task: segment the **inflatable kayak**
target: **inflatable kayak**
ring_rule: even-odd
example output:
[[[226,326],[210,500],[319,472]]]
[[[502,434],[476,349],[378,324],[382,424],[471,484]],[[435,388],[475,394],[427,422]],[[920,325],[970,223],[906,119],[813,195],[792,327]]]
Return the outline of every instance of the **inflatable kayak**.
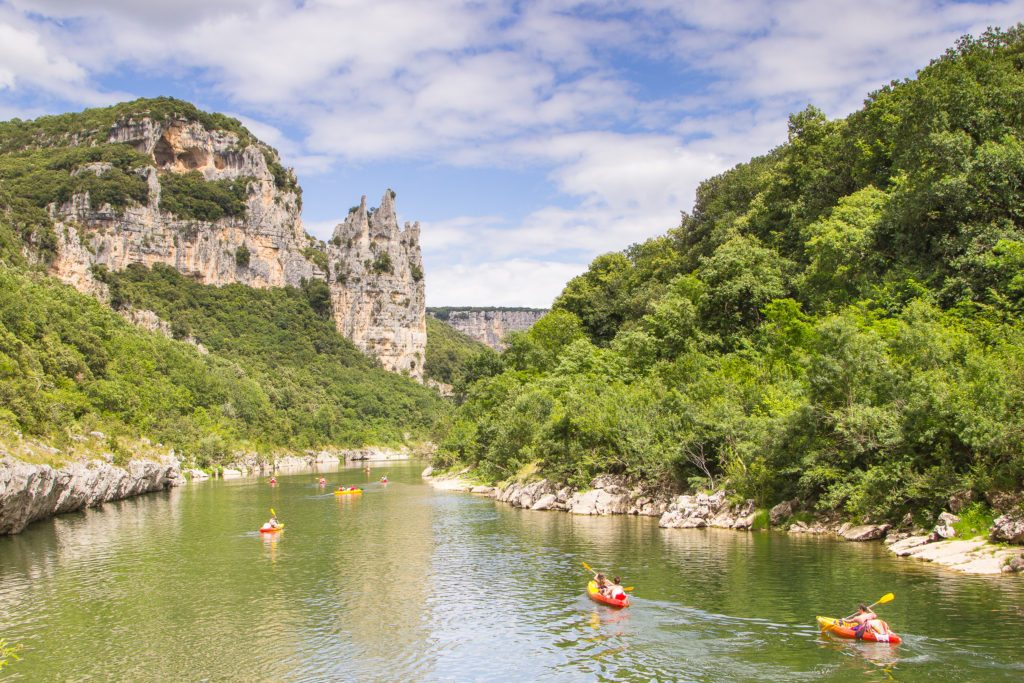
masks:
[[[591,580],[588,584],[587,588],[589,597],[593,600],[600,603],[619,608],[627,607],[630,605],[628,594],[621,599],[610,598],[600,593],[596,581]]]
[[[839,637],[852,639],[856,637],[852,622],[835,618],[818,616],[817,619],[818,624],[823,633],[830,633]],[[871,642],[886,642],[892,644],[899,644],[903,641],[896,633],[880,634],[870,631],[865,632],[861,640]]]
[[[277,527],[262,527],[259,529],[260,533],[274,533],[283,530],[285,524],[281,524]]]
[[[345,495],[356,495],[364,493],[362,489],[347,489],[345,490],[338,490],[334,491],[334,495],[338,496]]]

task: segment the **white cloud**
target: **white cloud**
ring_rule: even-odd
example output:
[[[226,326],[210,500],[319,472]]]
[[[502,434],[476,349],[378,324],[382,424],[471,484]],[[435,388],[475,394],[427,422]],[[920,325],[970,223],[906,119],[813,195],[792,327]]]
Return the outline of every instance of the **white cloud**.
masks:
[[[521,197],[523,219],[511,222],[498,208],[484,216],[466,216],[453,187],[451,217],[422,226],[432,301],[439,303],[547,304],[563,284],[556,279],[583,266],[593,255],[649,237],[677,224],[680,210],[689,210],[699,181],[784,141],[787,115],[811,102],[835,117],[856,109],[868,91],[920,68],[964,33],[1017,22],[1024,14],[1024,0],[973,2],[858,0],[730,0],[536,1],[416,0],[181,0],[172,4],[123,0],[9,0],[0,6],[0,94],[16,99],[30,92],[83,104],[106,103],[116,96],[97,86],[106,76],[130,72],[186,79],[198,90],[226,99],[239,118],[302,174],[329,173],[353,161],[367,165],[427,161],[442,172],[450,165],[510,168],[544,175],[559,195],[548,202]],[[457,300],[469,277],[486,279],[478,288],[493,299]],[[19,103],[0,103],[0,113],[30,110],[35,104],[28,95]],[[335,223],[308,223],[312,233],[328,237]]]
[[[554,294],[559,292],[567,281],[585,270],[585,264],[521,259],[511,259],[471,264],[460,264],[430,270],[427,279],[427,302],[429,306],[526,306],[542,308],[550,307]]]

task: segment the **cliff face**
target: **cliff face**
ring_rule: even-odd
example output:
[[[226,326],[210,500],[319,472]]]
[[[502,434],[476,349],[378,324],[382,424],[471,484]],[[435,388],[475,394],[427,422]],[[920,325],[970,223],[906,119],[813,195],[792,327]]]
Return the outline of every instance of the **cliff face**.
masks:
[[[494,309],[439,309],[432,314],[466,335],[499,351],[504,350],[505,346],[502,342],[505,335],[511,332],[527,330],[548,311],[540,309],[512,309],[508,310]]]
[[[121,120],[111,128],[106,142],[126,144],[152,159],[152,166],[140,168],[149,188],[147,203],[114,211],[108,204],[92,209],[87,194],[77,194],[60,206],[51,206],[58,242],[58,254],[51,267],[53,274],[84,292],[97,289],[89,268],[95,264],[119,271],[131,263],[172,265],[183,273],[192,274],[205,284],[219,285],[237,282],[256,287],[299,285],[301,278],[323,277],[322,271],[302,254],[312,244],[302,229],[297,193],[277,188],[262,148],[254,144],[242,146],[236,133],[206,129],[200,122],[175,119],[157,122],[149,118]],[[180,218],[160,208],[162,183],[169,175],[193,171],[200,173],[205,181],[239,181],[245,183],[244,215],[209,221]],[[248,264],[240,264],[235,256],[243,245],[249,254]],[[102,174],[104,164],[94,164],[78,172]]]
[[[333,315],[338,330],[365,352],[379,359],[386,369],[407,374],[422,382],[426,343],[425,292],[418,223],[406,223],[404,229],[399,229],[394,204],[394,194],[388,189],[377,209],[367,209],[364,195],[359,206],[350,212],[343,223],[337,225],[327,248]]]
[[[132,264],[166,264],[211,286],[238,283],[257,288],[299,286],[304,279],[323,279],[329,283],[336,328],[368,355],[378,358],[386,369],[422,380],[426,338],[423,275],[418,223],[399,230],[390,189],[377,209],[367,209],[365,201],[337,227],[330,247],[304,233],[300,217],[301,192],[292,173],[281,166],[275,151],[254,139],[239,123],[175,103],[176,113],[166,113],[167,100],[151,100],[66,117],[80,117],[82,129],[60,136],[24,135],[22,150],[39,142],[78,160],[103,147],[106,160],[69,162],[67,186],[94,188],[94,192],[76,190],[47,205],[56,241],[56,254],[50,265],[50,273],[86,293],[104,297],[107,287],[95,278],[95,265],[117,272]],[[134,187],[128,200],[121,194],[112,207],[106,200],[108,187]],[[123,111],[128,106],[130,114],[108,115],[103,124],[88,128],[96,113]],[[125,164],[122,153],[124,145],[138,154]],[[8,141],[6,153],[22,151]]]

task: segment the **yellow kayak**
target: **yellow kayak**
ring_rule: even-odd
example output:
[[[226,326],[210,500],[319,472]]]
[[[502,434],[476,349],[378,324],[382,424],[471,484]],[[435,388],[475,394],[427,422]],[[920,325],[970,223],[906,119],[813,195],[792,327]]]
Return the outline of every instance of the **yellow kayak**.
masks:
[[[360,487],[356,489],[352,489],[338,490],[334,491],[334,495],[338,496],[345,495],[358,495],[363,493],[363,491]]]

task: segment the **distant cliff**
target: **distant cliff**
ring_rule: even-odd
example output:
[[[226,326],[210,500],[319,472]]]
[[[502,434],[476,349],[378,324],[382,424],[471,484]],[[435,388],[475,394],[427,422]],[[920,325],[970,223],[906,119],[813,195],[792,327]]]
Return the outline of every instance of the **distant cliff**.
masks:
[[[430,315],[445,322],[464,334],[499,351],[504,349],[503,338],[510,332],[527,330],[541,317],[549,311],[545,309],[519,308],[505,308],[449,307],[433,308],[426,309]]]
[[[332,313],[337,329],[387,369],[421,379],[426,344],[423,272],[417,224],[399,231],[394,208],[394,193],[388,189],[379,210],[366,209],[365,198],[336,229],[330,246],[304,232],[301,220],[301,190],[292,171],[282,166],[276,151],[258,140],[237,121],[171,98],[156,98],[28,121],[0,122],[0,209],[14,225],[22,225],[23,254],[14,256],[45,265],[51,274],[85,292],[109,299],[101,270],[121,271],[131,264],[166,264],[206,285],[241,284],[257,288],[299,286],[305,281],[323,280],[329,285]]]

